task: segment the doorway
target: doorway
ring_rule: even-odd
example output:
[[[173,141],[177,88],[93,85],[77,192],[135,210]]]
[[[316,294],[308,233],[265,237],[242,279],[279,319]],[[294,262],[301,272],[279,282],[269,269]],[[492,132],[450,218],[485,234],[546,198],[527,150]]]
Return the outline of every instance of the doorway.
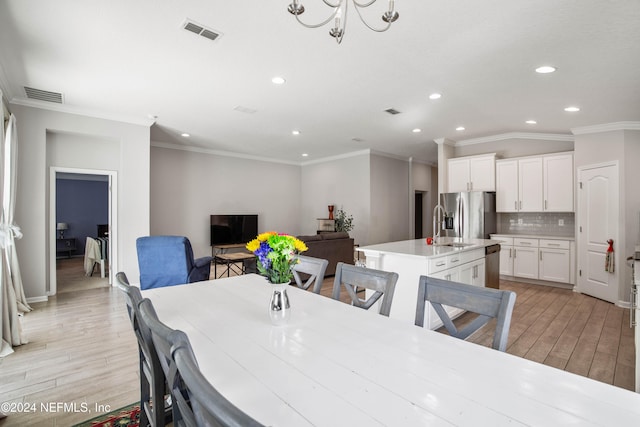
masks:
[[[61,292],[69,292],[100,287],[107,287],[113,284],[111,271],[116,271],[117,250],[116,215],[114,215],[117,197],[115,193],[116,185],[116,171],[108,171],[51,167],[50,172],[50,212],[49,225],[50,257],[49,286],[48,295],[54,295]],[[85,257],[85,253],[94,255]],[[86,244],[90,250],[86,251]]]
[[[430,205],[427,191],[415,191],[414,208],[414,239],[420,239],[424,238],[429,234],[428,227],[430,215]]]
[[[577,256],[578,268],[577,287],[578,291],[615,304],[619,298],[619,278],[618,269],[623,265],[615,258],[615,263],[618,267],[609,270],[605,269],[608,245],[607,240],[613,240],[615,255],[616,245],[619,241],[619,171],[617,162],[586,166],[578,168],[578,179]]]

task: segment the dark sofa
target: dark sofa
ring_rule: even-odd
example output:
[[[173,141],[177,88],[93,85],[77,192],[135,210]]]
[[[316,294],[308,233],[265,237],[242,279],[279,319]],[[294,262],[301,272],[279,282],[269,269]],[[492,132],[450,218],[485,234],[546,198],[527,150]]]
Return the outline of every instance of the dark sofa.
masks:
[[[349,237],[348,233],[344,232],[335,232],[331,233],[324,233],[315,235],[301,236],[296,237],[303,241],[309,249],[301,254],[302,255],[324,259],[329,261],[325,274],[325,276],[335,275],[336,266],[338,262],[350,264],[354,264],[354,239]]]

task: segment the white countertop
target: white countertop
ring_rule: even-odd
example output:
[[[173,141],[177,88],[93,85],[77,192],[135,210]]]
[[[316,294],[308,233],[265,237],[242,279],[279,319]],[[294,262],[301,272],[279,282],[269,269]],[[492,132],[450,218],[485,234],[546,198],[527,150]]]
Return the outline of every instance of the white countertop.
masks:
[[[496,241],[485,239],[465,239],[446,237],[440,237],[435,245],[427,245],[426,239],[420,239],[391,242],[361,247],[356,249],[366,253],[391,253],[411,256],[431,258],[479,249],[496,244]],[[450,243],[461,243],[465,245],[461,247],[451,246],[444,246]]]
[[[517,238],[515,237],[524,238],[533,238],[537,239],[556,240],[575,241],[575,237],[568,237],[570,236],[564,237],[559,236],[541,235],[515,234],[502,233],[497,233],[489,235],[492,237],[506,237]]]

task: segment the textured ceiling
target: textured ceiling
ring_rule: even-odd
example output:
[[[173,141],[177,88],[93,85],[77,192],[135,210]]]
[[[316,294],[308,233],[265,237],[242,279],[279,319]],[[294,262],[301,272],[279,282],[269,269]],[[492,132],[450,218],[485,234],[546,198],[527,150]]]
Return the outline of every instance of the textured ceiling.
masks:
[[[350,8],[346,34],[340,46],[328,34],[329,26],[313,30],[301,27],[286,10],[290,0],[266,1],[164,0],[108,1],[84,0],[3,0],[0,6],[0,83],[9,101],[26,103],[24,86],[62,93],[65,104],[52,106],[69,111],[150,123],[149,115],[158,117],[151,131],[153,141],[300,163],[366,149],[437,163],[435,138],[462,140],[510,132],[571,133],[570,128],[624,121],[640,121],[640,0],[448,0],[395,1],[400,18],[385,34],[368,31]],[[222,33],[215,42],[181,29],[186,18]],[[317,20],[330,9],[320,0],[304,0],[307,20]],[[379,0],[369,15],[376,25],[388,2]],[[559,68],[554,74],[536,74],[534,68],[548,63]],[[278,87],[270,82],[275,75],[285,77],[287,83]],[[562,111],[569,104],[582,108],[577,114]],[[437,101],[427,99],[431,92],[443,93]],[[395,108],[402,114],[388,115],[387,108]],[[236,111],[238,105],[256,112]],[[533,118],[538,125],[524,124]],[[190,139],[179,136],[188,131]]]

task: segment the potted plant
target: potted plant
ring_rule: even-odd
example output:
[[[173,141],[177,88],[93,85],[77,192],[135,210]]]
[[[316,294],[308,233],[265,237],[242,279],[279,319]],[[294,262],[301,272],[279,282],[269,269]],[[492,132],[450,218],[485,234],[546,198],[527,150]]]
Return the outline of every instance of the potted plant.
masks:
[[[335,220],[335,226],[337,232],[347,232],[351,231],[354,227],[353,222],[353,216],[347,214],[344,210],[340,209],[336,211]]]

